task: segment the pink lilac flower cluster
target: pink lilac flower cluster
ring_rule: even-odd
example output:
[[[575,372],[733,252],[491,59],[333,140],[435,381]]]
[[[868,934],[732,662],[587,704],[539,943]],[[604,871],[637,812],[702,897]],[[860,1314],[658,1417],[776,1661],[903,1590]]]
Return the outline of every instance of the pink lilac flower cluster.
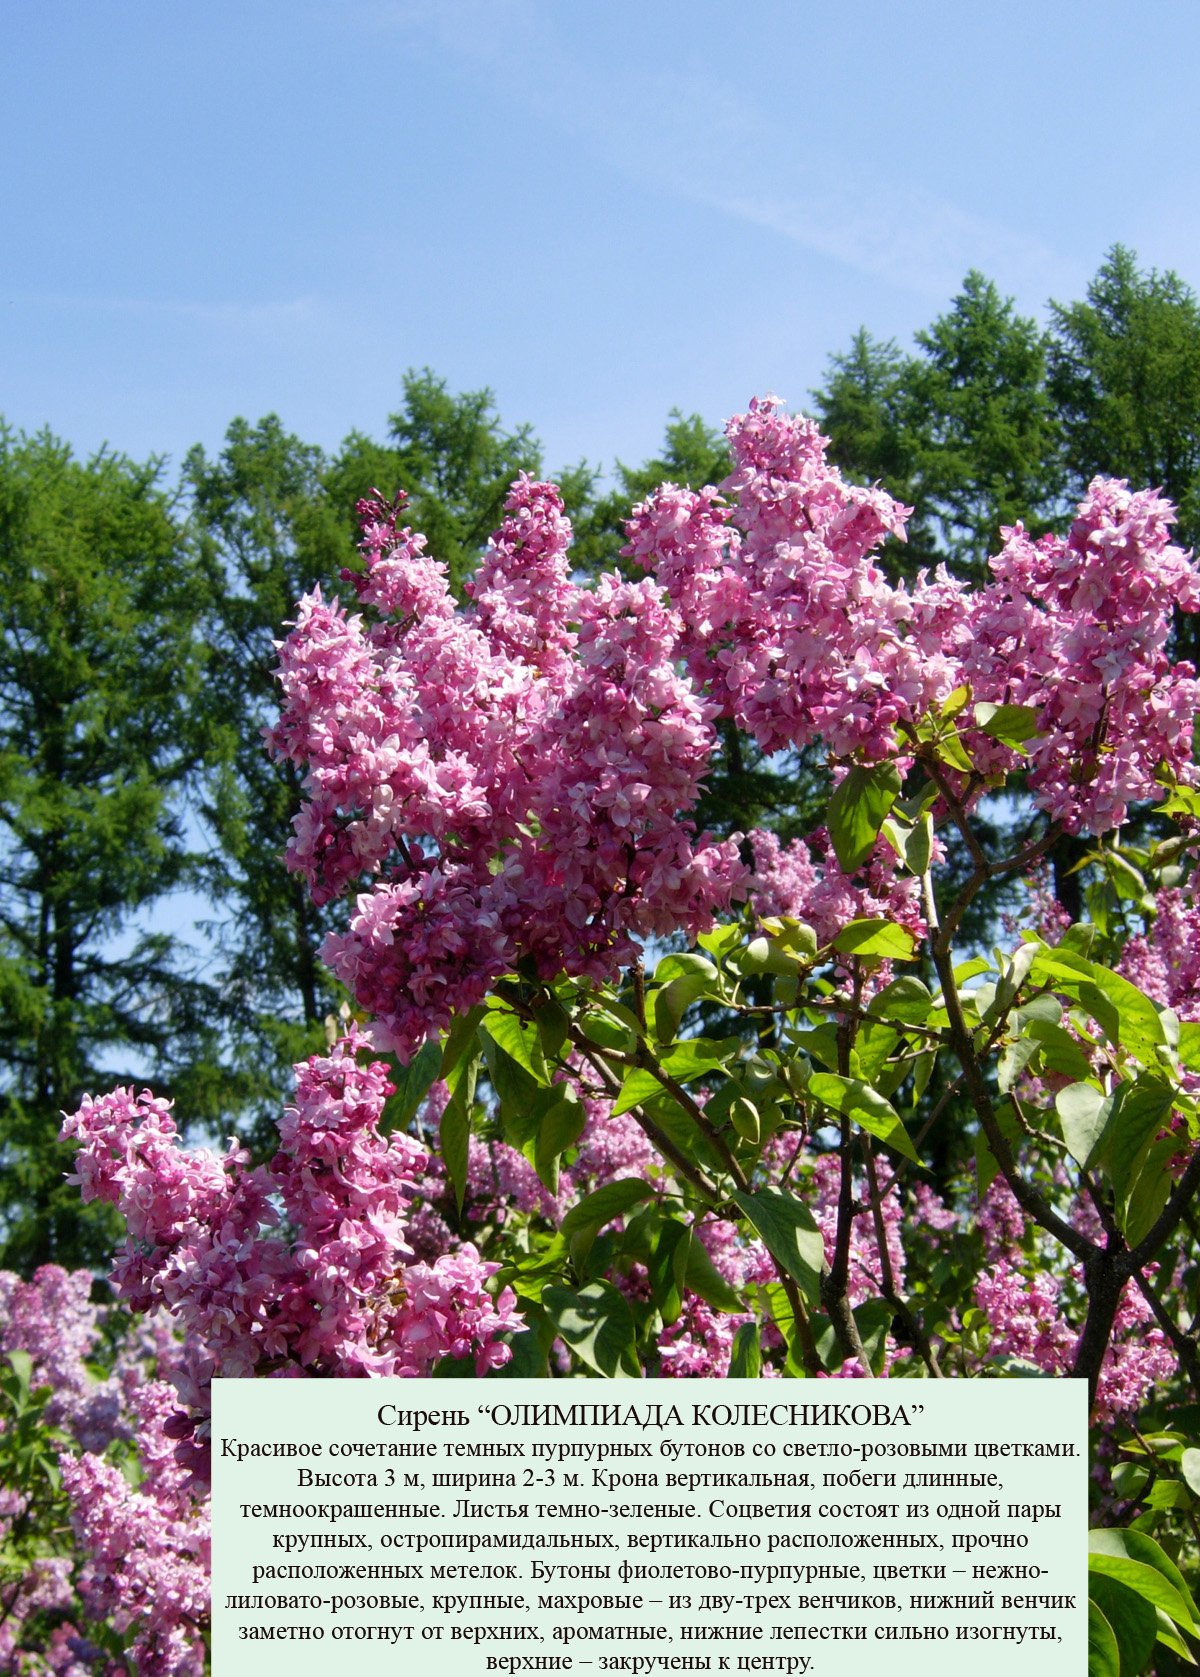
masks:
[[[1200,1021],[1200,910],[1193,899],[1178,888],[1160,890],[1155,897],[1156,914],[1152,926],[1144,933],[1131,938],[1125,946],[1118,970],[1154,1000],[1174,1010],[1181,1020]]]
[[[372,622],[314,594],[301,602],[295,627],[281,648],[282,716],[269,735],[271,748],[305,768],[310,796],[288,856],[322,901],[369,877],[347,932],[329,937],[324,957],[374,1019],[375,1041],[406,1056],[526,956],[543,972],[611,976],[634,951],[636,938],[683,929],[694,935],[730,904],[744,876],[735,842],[697,837],[687,819],[714,748],[711,709],[675,667],[680,622],[655,585],[605,577],[590,591],[571,584],[567,549],[570,533],[557,489],[522,477],[508,496],[505,522],[489,544],[467,610],[457,610],[442,567],[424,556],[422,539],[398,525],[399,509],[374,499],[363,503],[365,572],[353,579]]]
[[[440,1356],[473,1354],[480,1370],[502,1363],[511,1353],[501,1336],[522,1326],[511,1290],[492,1300],[486,1285],[498,1266],[484,1263],[470,1244],[427,1263],[414,1262],[406,1231],[407,1210],[429,1166],[428,1150],[407,1135],[381,1136],[379,1124],[390,1088],[383,1065],[359,1058],[367,1041],[354,1029],[329,1052],[297,1067],[296,1099],[279,1121],[281,1148],[269,1165],[251,1169],[244,1153],[233,1147],[225,1157],[180,1148],[168,1103],[124,1089],[85,1103],[64,1125],[63,1136],[78,1143],[76,1175],[85,1199],[101,1198],[119,1207],[130,1232],[111,1276],[117,1296],[136,1311],[165,1310],[183,1331],[190,1356],[175,1377],[180,1398],[191,1411],[205,1413],[212,1376],[323,1374],[341,1376],[425,1374]]]
[[[204,1670],[205,1652],[202,1628],[208,1617],[209,1525],[204,1507],[189,1493],[186,1473],[174,1459],[175,1443],[164,1428],[179,1407],[174,1390],[153,1375],[161,1349],[166,1367],[176,1347],[159,1333],[128,1332],[105,1375],[88,1365],[99,1354],[106,1307],[91,1303],[92,1275],[46,1265],[28,1283],[7,1272],[0,1273],[0,1355],[21,1351],[31,1357],[31,1388],[50,1388],[44,1419],[72,1439],[76,1448],[59,1450],[59,1469],[79,1547],[76,1559],[52,1556],[33,1560],[15,1590],[5,1592],[0,1630],[0,1671],[73,1677],[116,1668],[89,1638],[86,1626],[108,1623],[131,1636],[129,1655],[137,1672],[185,1677]],[[105,1454],[111,1444],[136,1439],[142,1477],[136,1488]],[[0,1497],[0,1529],[27,1509],[21,1499]],[[38,1641],[41,1662],[30,1654],[32,1636]]]
[[[990,584],[974,592],[941,572],[893,587],[874,558],[886,535],[903,536],[907,511],[880,489],[855,488],[828,464],[820,432],[767,398],[728,425],[734,469],[721,488],[690,492],[666,484],[632,514],[626,550],[655,574],[638,585],[605,575],[590,589],[571,582],[569,525],[555,486],[519,479],[462,609],[398,503],[361,502],[363,572],[350,574],[366,617],[314,593],[303,600],[279,658],[284,707],[268,743],[305,772],[308,795],[288,855],[319,901],[359,891],[349,929],[328,939],[325,957],[373,1020],[376,1043],[406,1056],[525,958],[543,975],[613,976],[646,936],[694,935],[748,888],[736,843],[697,835],[688,819],[715,748],[714,718],[730,718],[768,751],[823,742],[835,766],[910,758],[916,726],[963,684],[975,701],[1034,706],[1040,731],[1028,748],[1029,784],[1040,806],[1070,829],[1103,831],[1123,821],[1129,800],[1153,795],[1160,773],[1191,777],[1189,718],[1200,694],[1189,665],[1168,663],[1164,649],[1171,610],[1200,608],[1198,573],[1169,539],[1170,507],[1157,496],[1096,479],[1068,536],[1033,542],[1019,525],[1008,532]],[[969,710],[962,722],[976,760],[985,771],[1017,766],[1017,754],[979,731]],[[895,859],[878,852],[867,890],[891,904]],[[846,888],[822,856],[832,917]]]
[[[115,1374],[99,1379],[87,1365],[100,1340],[102,1313],[91,1301],[93,1278],[87,1271],[68,1272],[57,1265],[44,1265],[27,1282],[10,1273],[0,1271],[0,1356],[19,1349],[32,1357],[32,1386],[48,1386],[52,1394],[45,1410],[46,1423],[68,1431],[82,1449],[101,1454],[114,1439],[129,1437],[122,1382]]]
[[[1030,785],[1040,806],[1069,830],[1102,833],[1123,823],[1129,802],[1154,795],[1162,773],[1191,780],[1191,720],[1200,703],[1200,687],[1190,664],[1170,664],[1165,650],[1173,609],[1200,610],[1200,578],[1190,558],[1169,542],[1173,508],[1153,491],[1132,492],[1122,481],[1095,479],[1066,538],[1049,535],[1034,542],[1019,524],[1009,532],[1001,554],[990,562],[997,580],[982,592],[972,614],[970,648],[962,668],[977,697],[1037,707],[1040,733],[1029,745]]]
[[[7,1579],[1,1600],[4,1617],[0,1623],[0,1672],[18,1677],[41,1677],[42,1672],[58,1677],[94,1677],[96,1666],[92,1663],[101,1651],[88,1643],[75,1621],[82,1616],[72,1577],[72,1562],[66,1557],[46,1557],[33,1562],[15,1585]],[[53,1627],[47,1637],[40,1627],[49,1624]],[[40,1645],[34,1650],[33,1643],[45,1643],[44,1653]]]
[[[699,691],[769,751],[823,740],[836,760],[904,760],[915,726],[963,684],[975,701],[1033,706],[1040,731],[1028,750],[1030,788],[1038,804],[1069,830],[1103,832],[1123,822],[1129,801],[1154,796],[1161,772],[1190,779],[1190,723],[1200,692],[1190,664],[1170,664],[1164,651],[1173,608],[1200,610],[1200,577],[1188,557],[1169,543],[1170,505],[1152,492],[1131,493],[1121,481],[1095,479],[1068,536],[1032,540],[1018,524],[992,563],[995,581],[974,593],[942,572],[892,587],[870,556],[885,534],[902,535],[907,512],[879,490],[856,489],[825,463],[825,443],[810,421],[786,414],[768,398],[728,425],[734,470],[718,493],[665,486],[634,512],[627,551],[653,570],[684,620],[680,648]],[[971,755],[984,771],[1015,766],[1014,754],[979,732],[966,718]]]
[[[77,1585],[80,1599],[94,1622],[110,1622],[120,1634],[132,1633],[128,1655],[140,1677],[202,1677],[206,1657],[202,1630],[208,1619],[211,1548],[208,1509],[192,1495],[189,1474],[176,1462],[174,1441],[167,1429],[177,1410],[176,1393],[160,1381],[143,1385],[133,1399],[143,1480],[134,1488],[115,1465],[91,1454],[60,1457],[61,1480],[71,1503],[73,1527],[85,1560]]]

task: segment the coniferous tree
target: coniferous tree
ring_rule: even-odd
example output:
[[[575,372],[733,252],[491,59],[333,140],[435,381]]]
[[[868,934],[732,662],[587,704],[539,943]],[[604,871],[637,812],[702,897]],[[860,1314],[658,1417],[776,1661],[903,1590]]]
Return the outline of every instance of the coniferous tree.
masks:
[[[0,1003],[0,1264],[72,1263],[99,1255],[108,1236],[96,1207],[81,1216],[76,1191],[62,1182],[70,1154],[56,1144],[60,1118],[93,1085],[152,1074],[172,1093],[203,1081],[212,1062],[211,995],[181,964],[177,938],[148,925],[146,911],[191,879],[181,795],[201,749],[191,718],[202,667],[194,631],[197,601],[195,572],[153,462],[141,466],[105,452],[84,463],[48,432],[29,437],[0,428],[0,568],[4,606],[0,622]]]

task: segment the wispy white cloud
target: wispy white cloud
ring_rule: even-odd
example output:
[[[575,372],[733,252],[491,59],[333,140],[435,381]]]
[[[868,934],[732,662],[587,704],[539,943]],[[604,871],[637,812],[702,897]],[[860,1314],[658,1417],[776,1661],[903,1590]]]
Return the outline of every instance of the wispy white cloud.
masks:
[[[834,148],[806,132],[803,121],[764,111],[751,95],[708,72],[652,69],[640,65],[632,42],[615,72],[611,57],[569,50],[563,39],[560,8],[539,0],[361,0],[360,17],[376,26],[406,32],[486,75],[513,101],[574,136],[593,154],[637,184],[710,208],[731,221],[768,230],[784,242],[900,287],[943,300],[957,289],[968,268],[979,267],[1025,295],[1043,296],[1073,281],[1057,253],[1040,240],[895,174],[893,159],[881,158],[869,178],[830,155]]]
[[[231,300],[208,301],[184,298],[162,298],[59,292],[18,292],[6,297],[0,291],[0,307],[17,305],[79,315],[98,314],[189,321],[226,331],[263,334],[315,323],[323,313],[321,300],[312,295],[250,302]]]

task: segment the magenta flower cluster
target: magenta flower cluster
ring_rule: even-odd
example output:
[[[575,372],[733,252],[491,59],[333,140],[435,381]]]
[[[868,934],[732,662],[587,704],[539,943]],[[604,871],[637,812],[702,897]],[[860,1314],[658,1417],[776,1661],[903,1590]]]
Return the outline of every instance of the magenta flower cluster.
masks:
[[[324,956],[370,1016],[376,1043],[406,1056],[526,958],[542,976],[612,977],[648,935],[695,934],[751,887],[735,841],[697,835],[689,819],[715,747],[714,721],[727,717],[769,751],[824,742],[834,766],[911,759],[915,727],[964,685],[975,701],[1033,706],[1040,728],[1027,753],[1034,799],[1067,829],[1103,832],[1123,822],[1129,801],[1154,795],[1162,774],[1190,780],[1190,723],[1200,692],[1190,665],[1170,663],[1164,650],[1172,607],[1200,608],[1198,572],[1169,538],[1170,507],[1158,496],[1097,479],[1066,539],[1009,530],[990,585],[973,592],[944,573],[893,586],[874,558],[885,536],[903,536],[907,511],[881,490],[852,487],[829,465],[816,427],[766,399],[727,427],[735,468],[719,492],[664,486],[632,514],[627,551],[655,576],[638,584],[605,575],[590,589],[571,582],[568,526],[556,488],[521,478],[461,610],[441,566],[381,499],[362,503],[364,571],[353,578],[366,617],[314,593],[303,600],[279,660],[285,707],[269,743],[305,771],[309,795],[288,855],[321,901],[359,890],[349,930],[329,937]],[[896,866],[880,851],[870,892],[919,929],[912,889],[881,877]],[[1017,766],[1016,752],[979,732],[969,711],[963,723],[975,761],[998,771]],[[854,893],[824,861],[820,890],[832,924]],[[755,835],[757,870],[782,886],[783,860]]]
[[[0,1621],[0,1671],[79,1677],[95,1672],[103,1656],[88,1631],[108,1623],[128,1637],[130,1658],[140,1677],[200,1677],[206,1661],[202,1629],[208,1618],[210,1557],[208,1507],[194,1496],[169,1427],[179,1399],[160,1374],[172,1365],[175,1343],[151,1332],[128,1332],[106,1374],[89,1365],[100,1350],[106,1310],[91,1303],[92,1276],[47,1264],[27,1282],[0,1271],[0,1354],[23,1352],[31,1359],[30,1388],[49,1391],[44,1420],[70,1440],[59,1449],[58,1466],[76,1540],[76,1559],[55,1555],[35,1560],[17,1585],[5,1584]],[[105,1452],[136,1437],[141,1479],[134,1485]],[[8,1538],[27,1507],[22,1497],[0,1491],[0,1543]],[[41,1614],[53,1625],[42,1663],[33,1663],[25,1627]]]
[[[373,1018],[376,1043],[407,1055],[527,956],[547,978],[566,972],[607,978],[634,954],[636,937],[705,929],[744,881],[735,843],[698,838],[687,821],[714,747],[712,707],[675,668],[680,622],[656,586],[606,577],[591,591],[571,584],[567,551],[570,532],[556,488],[523,478],[515,485],[471,591],[471,608],[457,610],[442,568],[382,502],[363,503],[365,572],[355,579],[361,601],[378,615],[370,623],[315,594],[306,598],[280,656],[285,709],[270,737],[273,749],[306,769],[310,794],[288,857],[324,901],[366,876],[376,882],[359,900],[348,930],[327,940],[324,958]]]
[[[233,1146],[225,1157],[181,1149],[168,1103],[124,1089],[85,1102],[65,1123],[62,1134],[78,1144],[76,1177],[85,1200],[100,1198],[119,1207],[129,1232],[110,1279],[117,1296],[136,1311],[165,1310],[183,1331],[188,1354],[175,1378],[180,1397],[189,1411],[205,1413],[212,1376],[321,1374],[346,1377],[426,1374],[442,1356],[473,1356],[479,1373],[504,1362],[511,1353],[502,1335],[522,1327],[511,1290],[493,1299],[486,1285],[498,1266],[484,1263],[470,1244],[427,1263],[413,1260],[406,1218],[431,1165],[427,1149],[403,1133],[382,1137],[378,1126],[390,1087],[383,1064],[359,1059],[366,1040],[354,1030],[328,1053],[298,1066],[295,1099],[279,1121],[281,1147],[269,1165],[251,1169],[243,1151]]]

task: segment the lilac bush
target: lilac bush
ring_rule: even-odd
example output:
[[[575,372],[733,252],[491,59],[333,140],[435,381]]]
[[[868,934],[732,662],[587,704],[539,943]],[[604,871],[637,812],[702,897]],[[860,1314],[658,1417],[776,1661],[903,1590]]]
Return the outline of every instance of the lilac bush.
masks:
[[[280,649],[281,712],[268,746],[303,773],[308,796],[288,856],[318,902],[348,901],[324,958],[349,992],[354,1016],[327,1053],[300,1065],[271,1160],[184,1148],[166,1102],[125,1088],[87,1101],[66,1122],[82,1196],[115,1205],[129,1232],[109,1277],[116,1318],[151,1335],[85,1369],[98,1330],[82,1277],[0,1282],[0,1344],[11,1369],[5,1439],[33,1426],[54,1467],[3,1504],[16,1556],[0,1624],[0,1670],[195,1673],[204,1663],[208,1393],[212,1377],[599,1375],[807,1378],[1075,1377],[1088,1381],[1096,1430],[1097,1521],[1135,1528],[1139,1564],[1193,1567],[1199,1476],[1188,1430],[1200,1369],[1188,1296],[1200,1258],[1192,1205],[1200,1177],[1200,997],[1192,866],[1200,816],[1191,731],[1200,685],[1168,648],[1172,612],[1200,610],[1200,572],[1170,540],[1171,508],[1158,494],[1097,478],[1065,536],[1007,530],[981,589],[939,573],[895,585],[877,557],[908,515],[884,490],[845,483],[814,426],[767,399],[729,423],[732,476],[697,493],[666,484],[631,513],[624,556],[648,574],[577,581],[560,493],[521,477],[461,605],[397,500],[364,500],[361,567],[345,574],[351,601],[308,595]],[[832,787],[822,824],[802,839],[703,832],[693,814],[724,730],[737,729],[764,752],[820,754]],[[1072,926],[1039,871],[1066,834],[1085,860],[1088,918]],[[977,914],[993,885],[1028,880],[1026,921]],[[1130,809],[1158,808],[1156,845],[1128,843]],[[970,913],[1005,946],[962,948]],[[1195,1622],[1167,1616],[1154,1633],[1170,1649]],[[1012,815],[999,838],[980,815],[1002,795]],[[74,1547],[50,1542],[54,1508],[72,1522]],[[74,1324],[64,1336],[43,1331],[52,1307]]]

